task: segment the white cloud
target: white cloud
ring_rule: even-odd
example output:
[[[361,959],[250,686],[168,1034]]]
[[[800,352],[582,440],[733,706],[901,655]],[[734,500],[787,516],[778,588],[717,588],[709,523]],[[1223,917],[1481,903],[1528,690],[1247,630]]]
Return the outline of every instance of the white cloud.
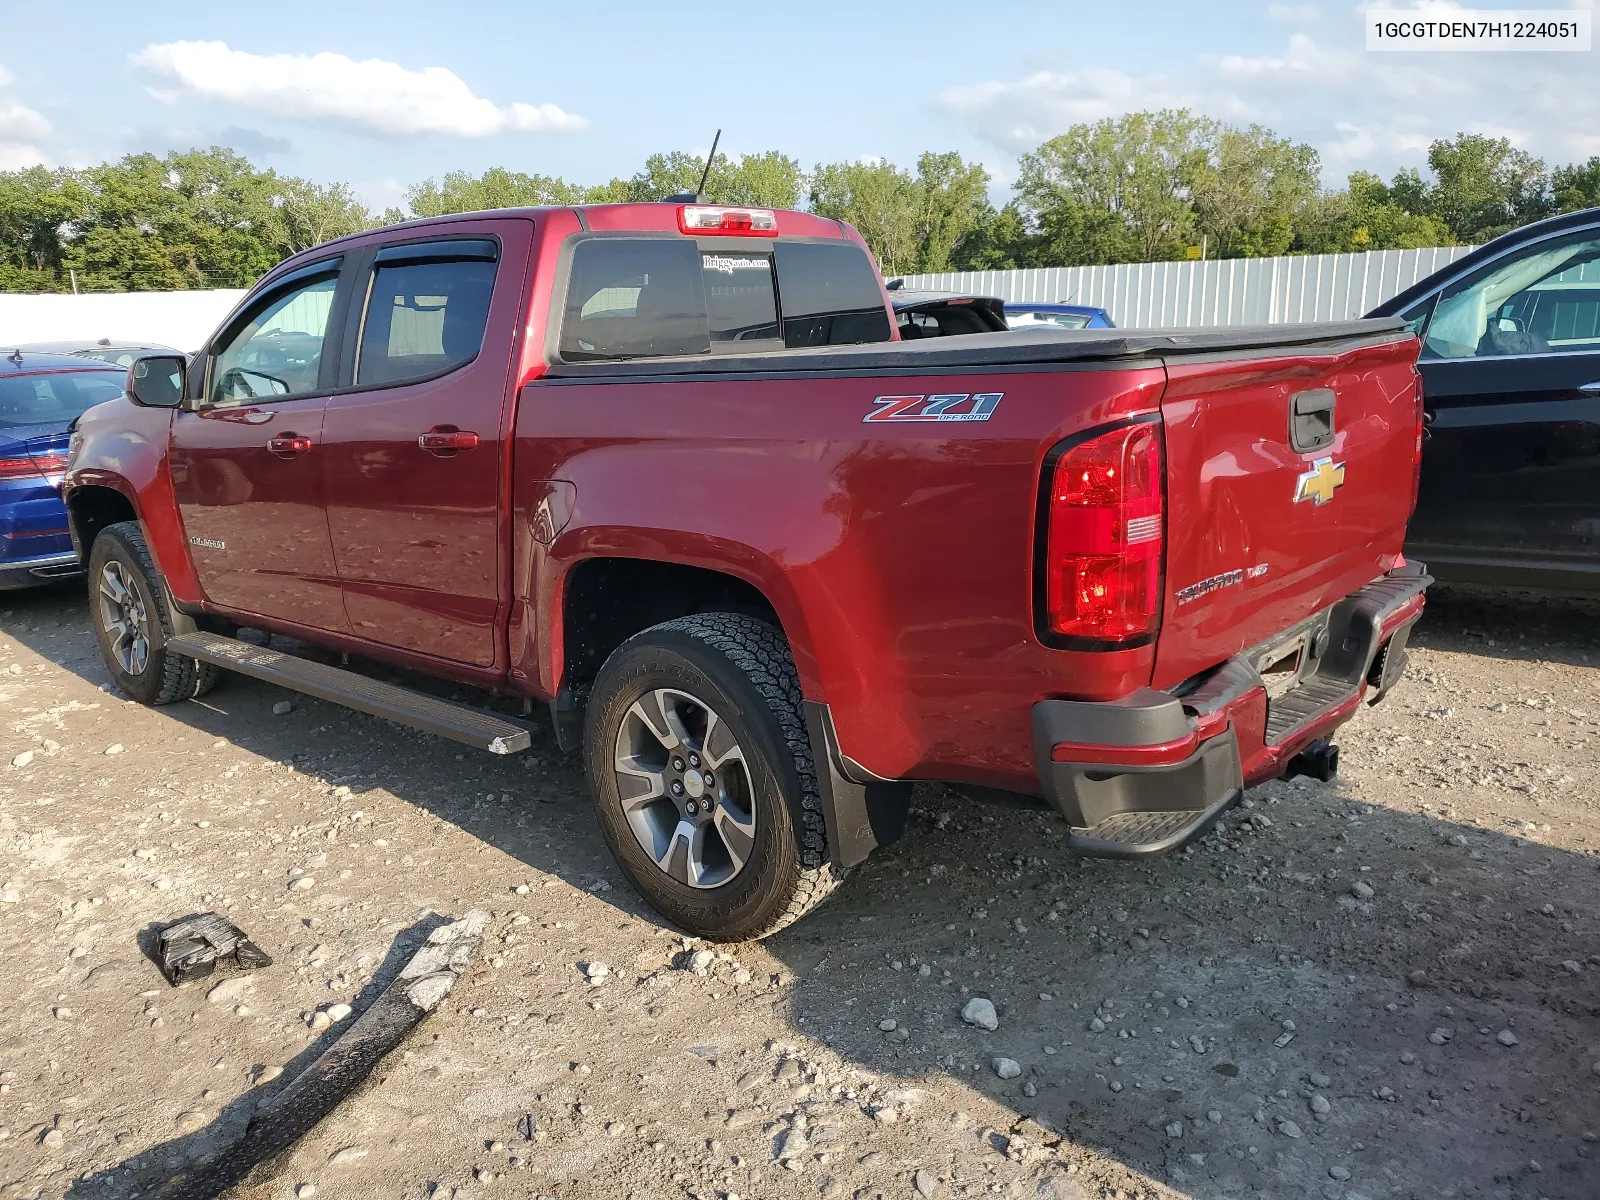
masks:
[[[23,104],[9,94],[16,80],[7,69],[0,65],[0,170],[18,170],[37,165],[52,165],[50,157],[37,145],[38,140],[46,138],[52,133],[51,123],[38,111]]]
[[[1338,183],[1352,170],[1367,169],[1387,176],[1400,166],[1425,166],[1428,143],[1464,131],[1501,136],[1555,165],[1600,154],[1600,92],[1593,87],[1590,53],[1369,53],[1364,49],[1363,3],[1322,21],[1315,36],[1302,29],[1287,33],[1280,52],[1262,55],[1196,55],[1188,65],[1159,74],[1140,74],[1101,67],[1030,74],[1011,80],[981,82],[945,89],[936,101],[995,147],[1014,153],[1029,150],[1072,125],[1141,110],[1181,107],[1235,123],[1258,122],[1319,149],[1328,183]],[[1428,10],[1456,6],[1426,3]]]
[[[1293,24],[1306,24],[1316,20],[1319,15],[1319,8],[1313,4],[1297,4],[1273,3],[1268,5],[1268,15],[1275,21]]]
[[[461,78],[442,66],[411,70],[381,58],[357,61],[337,53],[259,55],[229,47],[225,42],[178,42],[151,44],[131,55],[131,61],[162,82],[150,94],[171,103],[186,94],[224,101],[284,118],[335,122],[364,131],[392,135],[439,134],[462,137],[479,137],[512,132],[534,133],[585,129],[585,120],[552,104],[512,103],[503,107],[475,94]]]

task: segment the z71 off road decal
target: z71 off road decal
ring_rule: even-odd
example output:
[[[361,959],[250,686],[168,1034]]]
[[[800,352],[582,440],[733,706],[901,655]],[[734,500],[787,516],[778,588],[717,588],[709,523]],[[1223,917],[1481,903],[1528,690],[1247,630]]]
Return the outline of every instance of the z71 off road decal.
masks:
[[[929,422],[988,421],[1003,397],[1003,393],[950,394],[882,396],[872,402],[879,407],[863,418],[863,423],[892,422]]]

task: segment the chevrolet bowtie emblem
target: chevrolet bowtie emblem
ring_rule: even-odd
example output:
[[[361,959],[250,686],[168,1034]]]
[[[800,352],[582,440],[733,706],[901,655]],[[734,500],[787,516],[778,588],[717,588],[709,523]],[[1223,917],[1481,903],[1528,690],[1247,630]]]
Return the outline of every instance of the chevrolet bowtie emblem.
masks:
[[[1334,463],[1331,457],[1315,460],[1310,469],[1298,477],[1295,502],[1311,500],[1315,506],[1321,506],[1332,499],[1336,490],[1344,484],[1345,468],[1344,463]]]

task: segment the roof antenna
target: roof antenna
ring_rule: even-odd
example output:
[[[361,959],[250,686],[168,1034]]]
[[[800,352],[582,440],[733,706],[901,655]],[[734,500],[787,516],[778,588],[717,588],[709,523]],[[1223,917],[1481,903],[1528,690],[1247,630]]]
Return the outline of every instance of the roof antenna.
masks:
[[[20,348],[15,350],[12,356],[9,356],[8,360],[17,366],[21,366],[23,361],[23,356]]]
[[[707,158],[705,167],[698,187],[695,194],[695,201],[705,203],[705,188],[714,163],[721,132],[720,128],[716,132],[710,152]]]

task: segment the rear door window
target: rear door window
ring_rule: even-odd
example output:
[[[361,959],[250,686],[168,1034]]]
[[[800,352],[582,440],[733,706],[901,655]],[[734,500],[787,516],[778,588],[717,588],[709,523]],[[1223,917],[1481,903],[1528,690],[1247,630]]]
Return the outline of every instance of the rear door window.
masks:
[[[470,242],[391,247],[380,253],[371,282],[362,331],[355,384],[395,384],[429,378],[452,370],[477,356],[485,332],[496,271],[492,242]]]
[[[867,255],[852,242],[779,242],[774,248],[782,311],[784,344],[789,347],[853,344],[891,340],[890,324],[879,279]]]

